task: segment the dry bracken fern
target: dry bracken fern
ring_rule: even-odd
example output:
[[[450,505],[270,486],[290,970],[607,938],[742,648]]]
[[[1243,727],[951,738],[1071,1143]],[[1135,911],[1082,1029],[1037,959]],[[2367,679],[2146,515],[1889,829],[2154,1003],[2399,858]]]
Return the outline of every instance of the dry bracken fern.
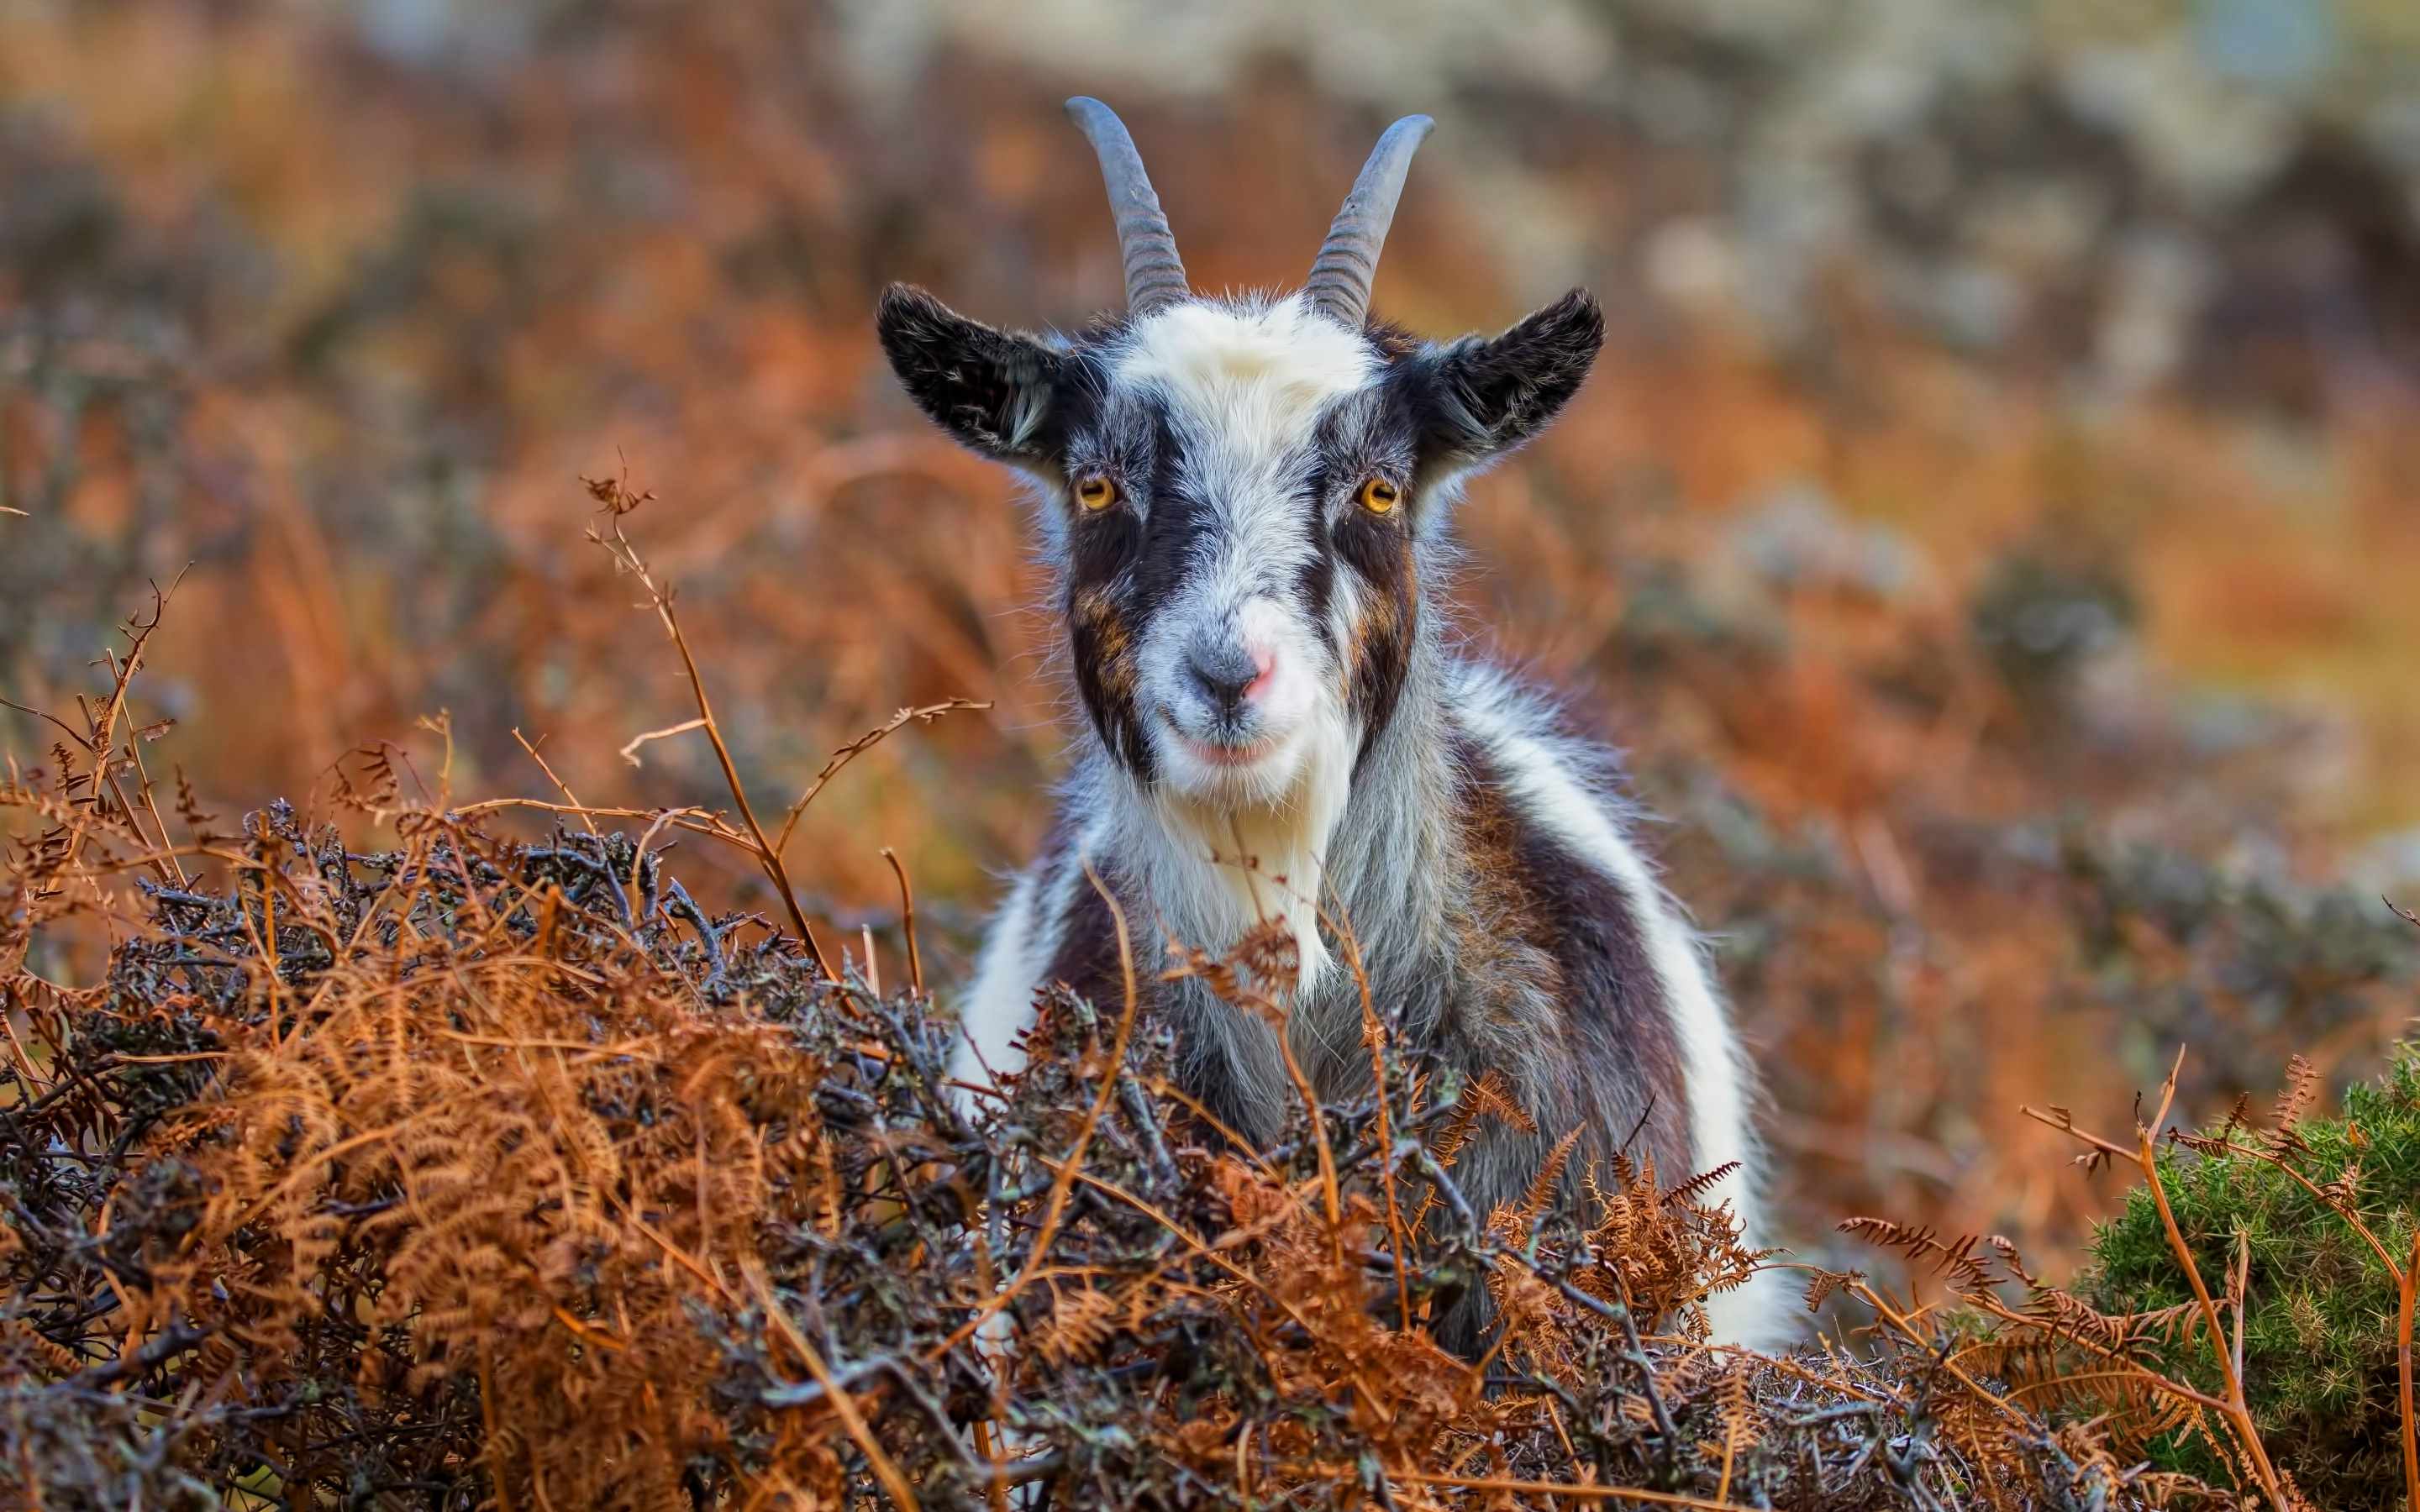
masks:
[[[1479,1215],[1453,1186],[1454,1157],[1481,1119],[1528,1126],[1517,1101],[1484,1078],[1431,1106],[1445,1073],[1376,1039],[1371,1091],[1300,1116],[1268,1152],[1230,1149],[1169,1087],[1165,1036],[1063,993],[1045,996],[1024,1071],[970,1107],[945,1077],[948,1026],[924,997],[829,980],[792,936],[752,916],[709,917],[631,840],[577,829],[516,843],[418,801],[375,751],[339,791],[396,832],[396,849],[362,854],[279,808],[183,846],[96,779],[118,738],[100,728],[48,778],[0,794],[35,829],[2,874],[9,1036],[0,1058],[0,1476],[64,1504],[178,1505],[247,1497],[433,1507],[991,1505],[1030,1483],[1086,1504],[1208,1507],[1366,1500],[1423,1508],[1501,1505],[1537,1487],[1635,1486],[1739,1504],[1815,1507],[2113,1505],[2148,1500],[2151,1483],[2112,1467],[2106,1427],[2052,1427],[2063,1355],[1882,1333],[1869,1350],[1770,1358],[1706,1344],[1705,1304],[1760,1266],[1704,1172],[1670,1183],[1625,1158],[1564,1183],[1567,1137],[1521,1204]],[[117,932],[103,983],[68,991],[21,969],[29,932],[100,919]],[[1172,961],[1253,1011],[1281,1012],[1292,966],[1267,940],[1223,958],[1181,949]],[[1422,1325],[1477,1286],[1495,1296],[1499,1321],[1476,1361],[1439,1349]],[[2038,1300],[2034,1326],[2116,1354],[2149,1320],[2106,1319]],[[1900,1235],[1969,1276],[1965,1247]]]

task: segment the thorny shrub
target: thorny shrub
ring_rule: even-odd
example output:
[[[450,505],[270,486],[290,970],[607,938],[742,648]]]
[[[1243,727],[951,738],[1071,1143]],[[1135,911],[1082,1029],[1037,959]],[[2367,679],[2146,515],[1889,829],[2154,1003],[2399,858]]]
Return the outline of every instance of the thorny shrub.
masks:
[[[2322,1077],[2297,1056],[2266,1130],[2257,1127],[2245,1097],[2222,1123],[2198,1135],[2171,1123],[2184,1056],[2180,1050],[2153,1114],[2138,1118],[2131,1146],[2083,1130],[2065,1108],[2024,1111],[2086,1146],[2080,1165],[2125,1165],[2143,1177],[2120,1216],[2098,1228],[2091,1264],[2071,1288],[2029,1273],[2015,1245],[2000,1236],[1946,1241],[1930,1229],[1875,1218],[1852,1218],[1840,1227],[1927,1266],[1944,1281],[1957,1311],[1941,1363],[1996,1381],[2009,1402],[2096,1423],[2120,1458],[2143,1460],[2147,1486],[2206,1477],[2253,1490],[2276,1512],[2314,1507],[2385,1508],[2420,1503],[2420,1403],[2415,1402],[2413,1327],[2420,1285],[2420,1232],[2410,1205],[2420,1173],[2420,1061],[2407,1044],[2380,1081],[2352,1088],[2341,1117],[2314,1118]],[[1889,1302],[1854,1273],[1820,1273],[1815,1289],[1850,1288],[1898,1325]]]
[[[7,1056],[0,1091],[0,1468],[13,1496],[58,1507],[999,1505],[1018,1486],[1081,1506],[1504,1505],[1543,1495],[1804,1507],[2100,1507],[2185,1496],[2193,1482],[2125,1470],[2092,1424],[2057,1427],[1947,1358],[1953,1341],[1849,1277],[1891,1319],[1870,1346],[1771,1359],[1705,1342],[1704,1300],[1760,1263],[1694,1181],[1616,1164],[1584,1204],[1472,1212],[1452,1181],[1453,1154],[1480,1119],[1512,1116],[1499,1087],[1464,1084],[1404,1055],[1370,1005],[1377,1090],[1360,1103],[1307,1108],[1273,1149],[1235,1149],[1167,1081],[1167,1043],[1131,1007],[1051,995],[1002,1094],[968,1098],[944,1072],[947,1026],[922,991],[817,972],[800,942],[757,916],[706,914],[651,842],[565,825],[538,843],[507,841],[445,803],[408,799],[394,761],[373,752],[340,793],[394,826],[395,849],[365,852],[277,805],[222,836],[187,797],[175,842],[121,714],[145,629],[44,770],[12,771],[0,801],[31,827],[0,877]],[[1283,976],[1250,941],[1226,961],[1171,948],[1166,970],[1203,975],[1242,1011],[1282,1011]],[[81,925],[113,932],[104,978],[72,989],[25,967],[35,932]],[[1476,1361],[1440,1350],[1422,1324],[1482,1284],[1502,1320]],[[1135,972],[1161,969],[1156,941],[1130,940]]]
[[[2241,1244],[2244,1295],[2242,1365],[2251,1412],[2285,1468],[2319,1504],[2334,1508],[2389,1508],[2403,1502],[2406,1467],[2397,1436],[2400,1409],[2399,1358],[2412,1342],[2397,1282],[2420,1235],[2412,1211],[2420,1189],[2420,1059],[2407,1043],[2381,1078],[2350,1088],[2340,1115],[2315,1117],[2317,1073],[2298,1060],[2265,1130],[2250,1118],[2247,1104],[2199,1136],[2178,1133],[2160,1161],[2178,1227],[2207,1274],[2234,1274]],[[2132,1195],[2124,1211],[2099,1231],[2082,1289],[2105,1310],[2148,1314],[2191,1302],[2146,1189]],[[2205,1443],[2186,1434],[2151,1445],[2163,1463],[2209,1473],[2214,1465]],[[2210,1391],[2214,1372],[2207,1356],[2163,1339],[2153,1357]]]

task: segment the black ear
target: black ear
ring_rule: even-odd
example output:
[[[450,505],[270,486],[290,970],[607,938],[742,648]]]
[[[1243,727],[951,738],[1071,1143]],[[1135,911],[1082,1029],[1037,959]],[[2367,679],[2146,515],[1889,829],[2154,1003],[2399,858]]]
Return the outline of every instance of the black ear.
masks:
[[[1492,339],[1467,337],[1426,358],[1419,383],[1429,460],[1449,468],[1471,467],[1521,444],[1544,428],[1583,383],[1605,340],[1605,320],[1597,300],[1584,289],[1575,289]]]
[[[957,314],[919,287],[894,283],[882,293],[876,311],[877,333],[893,370],[909,394],[934,421],[969,447],[989,457],[1034,469],[1056,468],[1063,452],[1065,430],[1061,400],[1065,359],[1032,336],[1002,332]]]

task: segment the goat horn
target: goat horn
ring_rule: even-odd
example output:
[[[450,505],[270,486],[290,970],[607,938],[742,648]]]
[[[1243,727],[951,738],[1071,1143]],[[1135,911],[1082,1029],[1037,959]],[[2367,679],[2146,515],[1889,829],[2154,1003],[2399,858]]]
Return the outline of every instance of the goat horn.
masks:
[[[1188,298],[1189,288],[1172,234],[1128,131],[1115,114],[1101,101],[1088,97],[1074,97],[1065,103],[1068,114],[1091,142],[1099,160],[1120,240],[1129,308],[1140,316]]]
[[[1357,332],[1366,316],[1374,271],[1413,155],[1435,124],[1426,114],[1401,117],[1382,135],[1332,224],[1304,287],[1316,308]]]

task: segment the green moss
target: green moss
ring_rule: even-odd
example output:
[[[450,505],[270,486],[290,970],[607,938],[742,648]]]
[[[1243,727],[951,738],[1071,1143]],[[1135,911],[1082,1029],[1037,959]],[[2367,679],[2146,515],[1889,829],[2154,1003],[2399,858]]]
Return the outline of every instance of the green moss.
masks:
[[[2176,1219],[2213,1295],[2224,1294],[2234,1268],[2239,1231],[2249,1241],[2249,1305],[2244,1367],[2247,1398],[2271,1454],[2321,1507],[2394,1508],[2403,1502],[2397,1396],[2397,1295],[2385,1265],[2347,1222],[2285,1172],[2248,1155],[2208,1156],[2172,1148],[2162,1156],[2159,1170]],[[2402,1045],[2381,1080],[2350,1089],[2341,1117],[2305,1119],[2295,1127],[2305,1149],[2292,1156],[2295,1168],[2322,1185],[2357,1165],[2353,1208],[2399,1262],[2410,1250],[2420,1193],[2420,1051]],[[2170,1249],[2151,1193],[2144,1187],[2130,1194],[2124,1212],[2096,1231],[2092,1265],[2076,1288],[2104,1311],[2140,1313],[2191,1301],[2191,1287]],[[2161,1366],[2215,1396],[2221,1393],[2219,1365],[2205,1336],[2168,1348]],[[2226,1479],[2205,1447],[2180,1435],[2154,1446],[2161,1465]]]

